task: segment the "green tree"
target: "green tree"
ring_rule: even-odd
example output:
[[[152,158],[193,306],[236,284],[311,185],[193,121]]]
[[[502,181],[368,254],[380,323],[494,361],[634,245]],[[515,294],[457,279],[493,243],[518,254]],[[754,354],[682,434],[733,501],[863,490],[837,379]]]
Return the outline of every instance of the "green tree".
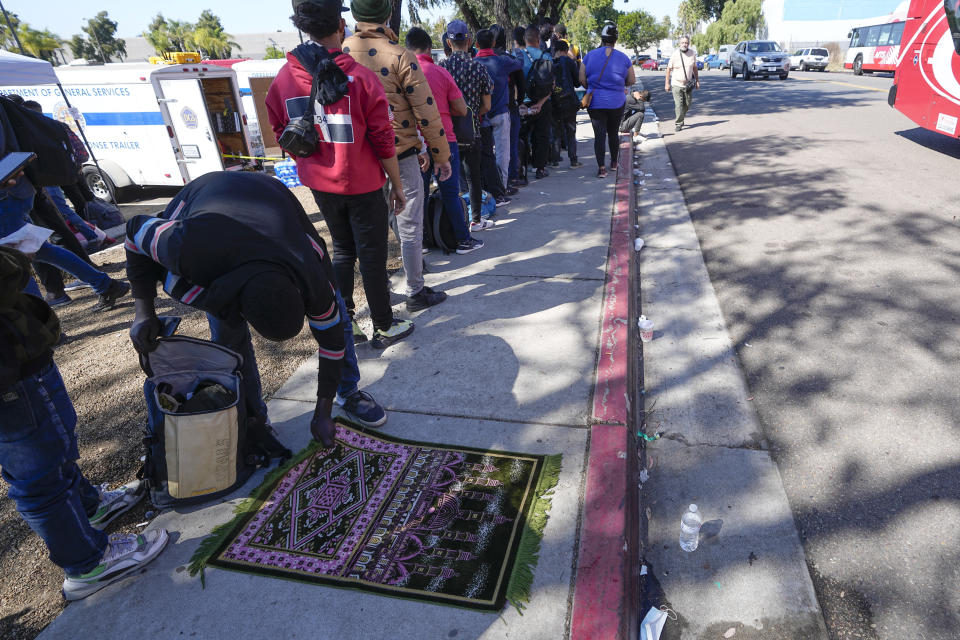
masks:
[[[619,39],[620,43],[633,49],[635,54],[667,37],[670,31],[670,22],[662,21],[658,22],[652,14],[643,10],[637,10],[627,13],[621,14],[618,21]]]
[[[219,17],[214,14],[209,10],[204,10],[194,26],[190,39],[198,50],[209,58],[220,59],[230,58],[234,48],[240,49],[239,45],[231,40],[232,36],[225,32]]]
[[[285,53],[279,48],[271,44],[266,50],[264,58],[265,60],[274,59],[281,59],[285,58]]]
[[[5,20],[0,20],[0,47],[10,51],[17,51],[18,47],[12,32],[8,26]],[[16,14],[8,11],[7,15],[13,28],[19,33],[20,20]]]
[[[147,30],[141,34],[151,45],[154,49],[158,56],[166,52],[174,50],[174,47],[170,35],[169,24],[162,14],[158,13],[148,26]]]
[[[577,45],[583,54],[596,47],[599,42],[597,22],[590,10],[585,5],[581,4],[571,11],[569,11],[565,23],[571,42]]]
[[[28,24],[24,23],[18,27],[18,34],[22,45],[27,54],[36,58],[42,59],[55,64],[57,61],[55,52],[61,48],[64,42],[60,37],[46,29],[42,30],[38,30],[31,28]]]
[[[193,46],[191,39],[194,28],[192,24],[186,21],[170,20],[167,23],[167,30],[169,37],[171,46],[171,50],[176,51],[184,52],[192,50]]]
[[[702,42],[706,47],[714,47],[727,43],[735,43],[747,39],[757,38],[764,25],[764,20],[762,10],[762,0],[732,0],[725,5],[720,19],[708,26]]]
[[[616,23],[620,14],[613,6],[613,0],[584,0],[581,4],[589,10],[593,17],[597,25],[601,26],[608,21]]]
[[[76,34],[71,41],[70,46],[74,53],[75,57],[82,57],[99,61],[105,63],[111,62],[114,57],[119,58],[121,62],[126,54],[125,41],[116,37],[117,23],[109,19],[107,11],[100,11],[93,19],[89,19],[82,29],[86,37]],[[80,44],[80,40],[85,40],[87,44]],[[78,50],[85,55],[78,55]]]
[[[674,34],[678,38],[684,35],[689,36],[698,32],[700,23],[706,21],[710,16],[709,12],[706,6],[705,0],[683,0],[679,5],[677,11],[677,21],[676,30]]]

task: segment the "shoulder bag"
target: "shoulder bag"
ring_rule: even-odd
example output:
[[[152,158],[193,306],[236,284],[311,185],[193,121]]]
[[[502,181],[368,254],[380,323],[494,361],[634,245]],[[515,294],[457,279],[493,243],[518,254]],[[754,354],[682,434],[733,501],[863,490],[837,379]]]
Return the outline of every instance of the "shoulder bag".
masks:
[[[585,94],[581,100],[581,108],[588,109],[592,101],[592,97],[594,89],[590,88]],[[601,71],[600,75],[598,76],[597,83],[599,83],[602,78],[605,71],[607,65],[614,52],[612,50],[609,56],[607,56]]]

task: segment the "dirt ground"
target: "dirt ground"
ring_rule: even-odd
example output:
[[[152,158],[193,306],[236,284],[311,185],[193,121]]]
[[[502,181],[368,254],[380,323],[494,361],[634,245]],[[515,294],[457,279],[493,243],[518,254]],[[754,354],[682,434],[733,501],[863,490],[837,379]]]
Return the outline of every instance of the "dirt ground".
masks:
[[[73,303],[56,309],[68,338],[55,350],[55,359],[78,414],[77,430],[80,447],[80,469],[93,484],[107,483],[111,489],[134,479],[143,453],[142,432],[147,420],[142,391],[144,377],[127,333],[133,317],[133,302],[129,296],[120,300],[115,308],[106,312],[92,311],[97,297],[89,288],[72,292]],[[60,593],[64,573],[49,561],[45,546],[20,517],[7,494],[7,484],[0,482],[0,639],[31,640],[67,606]],[[253,339],[264,392],[269,397],[317,347],[306,327],[297,338],[281,343],[268,342],[255,334]],[[158,313],[183,316],[178,333],[203,338],[210,337],[203,314],[161,295],[157,300]],[[110,526],[108,532],[136,532],[152,517],[153,508],[146,499]],[[114,278],[125,278],[124,251],[118,246],[96,254],[93,259]],[[307,188],[294,190],[321,235],[331,247],[328,231]],[[391,234],[389,268],[399,268],[399,248]],[[355,296],[359,316],[365,315],[365,300],[358,275]]]

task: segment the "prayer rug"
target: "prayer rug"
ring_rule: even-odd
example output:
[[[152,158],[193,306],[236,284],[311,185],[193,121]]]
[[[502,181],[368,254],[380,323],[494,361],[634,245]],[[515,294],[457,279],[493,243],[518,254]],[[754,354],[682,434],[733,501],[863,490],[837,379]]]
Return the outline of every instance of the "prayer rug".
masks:
[[[558,481],[562,456],[531,455],[407,441],[358,431],[337,423],[336,445],[325,450],[316,441],[283,467],[271,473],[249,499],[239,505],[234,520],[218,528],[199,547],[190,565],[191,574],[202,573],[204,565],[486,610],[500,610],[507,600],[519,608],[529,601],[533,574],[550,504],[550,493]]]

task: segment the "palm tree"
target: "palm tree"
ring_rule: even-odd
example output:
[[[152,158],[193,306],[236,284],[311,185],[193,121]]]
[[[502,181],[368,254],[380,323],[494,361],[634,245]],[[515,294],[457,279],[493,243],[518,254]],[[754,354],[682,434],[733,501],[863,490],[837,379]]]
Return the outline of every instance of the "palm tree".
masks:
[[[187,21],[169,20],[167,23],[167,30],[172,49],[183,52],[188,51],[192,44],[193,25]]]
[[[221,31],[217,31],[207,27],[198,27],[193,32],[191,39],[196,49],[207,57],[216,59],[218,58],[222,59],[230,57],[234,48],[241,49],[238,44],[230,39],[231,35]]]
[[[18,33],[19,37],[25,51],[31,56],[51,62],[56,62],[55,52],[63,46],[64,42],[60,37],[46,29],[42,31],[31,28],[28,24],[24,23],[19,26]]]

